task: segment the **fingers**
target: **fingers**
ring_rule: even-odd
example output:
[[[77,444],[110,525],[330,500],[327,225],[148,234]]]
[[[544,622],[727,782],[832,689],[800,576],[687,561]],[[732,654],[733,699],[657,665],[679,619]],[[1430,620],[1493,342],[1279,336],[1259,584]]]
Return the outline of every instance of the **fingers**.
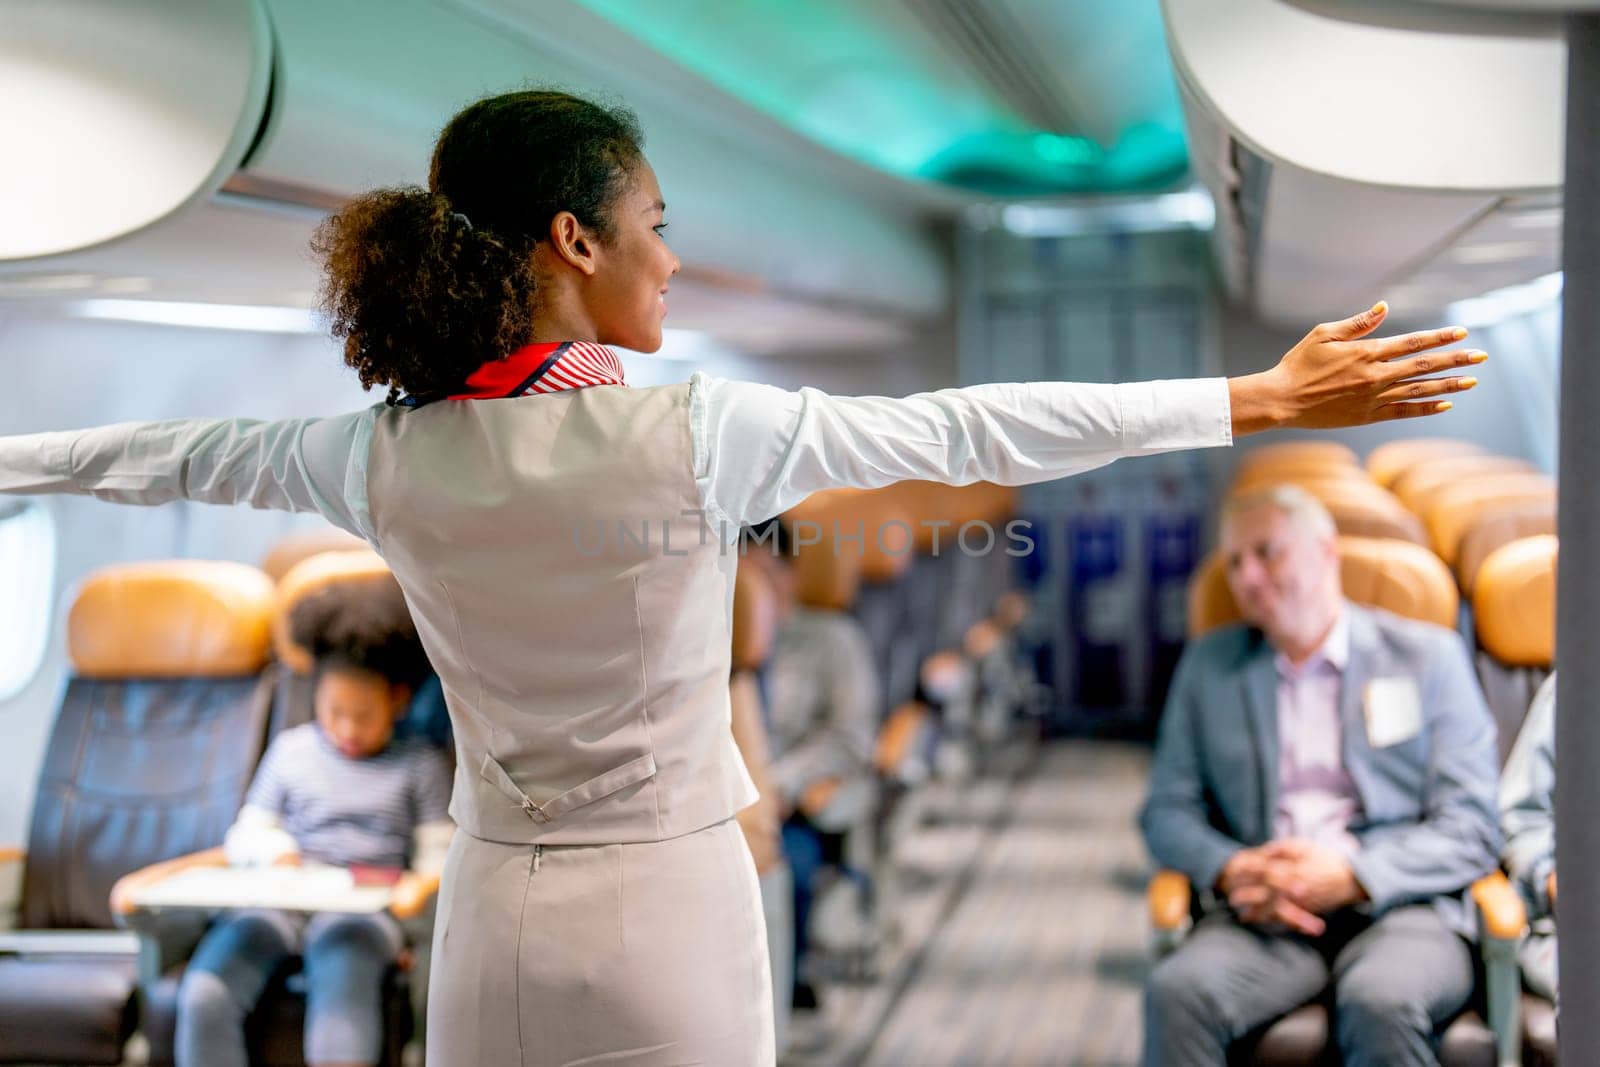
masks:
[[[1280,895],[1276,900],[1275,911],[1277,919],[1295,930],[1309,937],[1318,937],[1325,931],[1325,923],[1321,918]]]
[[[1377,399],[1382,403],[1391,403],[1422,400],[1443,395],[1466,391],[1478,385],[1477,378],[1468,376],[1464,377],[1457,376],[1434,379],[1427,379],[1404,382],[1379,394]]]
[[[1386,404],[1376,410],[1374,421],[1389,421],[1403,419],[1425,417],[1444,413],[1452,409],[1453,403],[1447,400],[1410,403],[1403,402]]]
[[[1386,302],[1381,301],[1371,308],[1347,319],[1322,325],[1318,329],[1325,332],[1326,336],[1334,340],[1354,340],[1365,336],[1380,326],[1388,314],[1388,306]]]
[[[1366,342],[1376,359],[1391,360],[1419,353],[1464,339],[1469,334],[1465,328],[1454,326],[1376,339]]]
[[[1243,912],[1258,908],[1270,902],[1274,894],[1267,886],[1259,884],[1253,884],[1248,886],[1242,887],[1229,894],[1228,903],[1234,910]]]
[[[1442,371],[1479,365],[1488,360],[1488,354],[1480,350],[1460,350],[1437,353],[1432,352],[1386,362],[1381,368],[1389,382],[1396,382]]]

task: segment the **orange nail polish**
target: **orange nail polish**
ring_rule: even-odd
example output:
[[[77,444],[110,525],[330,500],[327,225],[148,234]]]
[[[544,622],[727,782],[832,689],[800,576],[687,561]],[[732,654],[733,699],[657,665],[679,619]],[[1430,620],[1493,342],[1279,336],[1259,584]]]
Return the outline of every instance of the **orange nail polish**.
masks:
[[[1488,353],[1481,351],[1475,351],[1469,354],[1469,362],[1476,364],[1480,364],[1488,360]]]
[[[1452,331],[1451,336],[1453,340],[1460,340],[1468,336],[1468,332],[1466,329],[1457,327]]]
[[[1478,380],[1474,377],[1464,377],[1459,380],[1458,388],[1463,389],[1469,389],[1478,384]]]
[[[1441,412],[1440,413],[1453,409],[1453,403],[1449,401],[1442,401],[1436,407],[1436,411]]]

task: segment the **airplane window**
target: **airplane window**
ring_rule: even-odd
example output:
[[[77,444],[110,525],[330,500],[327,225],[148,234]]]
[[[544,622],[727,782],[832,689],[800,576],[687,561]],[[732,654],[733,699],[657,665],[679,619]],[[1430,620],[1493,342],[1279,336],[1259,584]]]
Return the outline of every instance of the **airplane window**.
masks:
[[[33,501],[0,501],[0,669],[0,702],[10,699],[32,680],[42,661],[47,644],[56,555],[54,522],[49,511]]]

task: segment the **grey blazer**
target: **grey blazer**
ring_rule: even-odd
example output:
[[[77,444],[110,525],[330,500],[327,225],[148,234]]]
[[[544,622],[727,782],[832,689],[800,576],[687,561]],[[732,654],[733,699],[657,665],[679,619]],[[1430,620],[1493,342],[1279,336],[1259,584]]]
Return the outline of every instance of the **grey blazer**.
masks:
[[[1501,840],[1496,808],[1497,756],[1494,724],[1460,638],[1451,630],[1346,603],[1350,616],[1350,656],[1340,695],[1343,761],[1359,795],[1362,810],[1351,829],[1362,846],[1352,865],[1377,914],[1403,903],[1435,900],[1451,925],[1469,935],[1473,932],[1460,894],[1476,879],[1496,868]],[[1235,626],[1201,637],[1186,648],[1170,689],[1141,823],[1148,848],[1159,863],[1185,873],[1199,890],[1212,889],[1232,852],[1271,840],[1276,806],[1278,756],[1275,653],[1259,630]],[[1412,678],[1420,699],[1422,727],[1413,737],[1381,748],[1370,744],[1363,702],[1367,684],[1375,679]]]

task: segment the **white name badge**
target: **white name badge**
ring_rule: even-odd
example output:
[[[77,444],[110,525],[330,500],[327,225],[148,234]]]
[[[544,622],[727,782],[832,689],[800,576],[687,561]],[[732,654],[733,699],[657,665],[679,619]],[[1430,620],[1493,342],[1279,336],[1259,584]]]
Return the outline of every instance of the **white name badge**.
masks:
[[[1373,679],[1366,684],[1364,694],[1364,711],[1368,742],[1374,748],[1384,748],[1410,740],[1420,733],[1423,723],[1420,695],[1414,680],[1407,677]]]

